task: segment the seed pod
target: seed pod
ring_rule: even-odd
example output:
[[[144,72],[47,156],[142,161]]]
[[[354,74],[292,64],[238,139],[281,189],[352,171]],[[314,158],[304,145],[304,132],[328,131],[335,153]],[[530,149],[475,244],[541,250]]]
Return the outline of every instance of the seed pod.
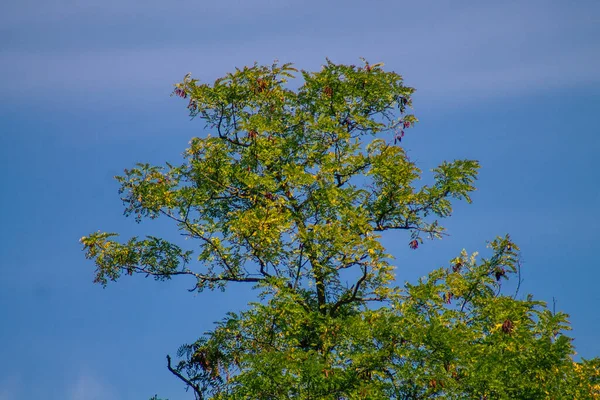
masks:
[[[453,297],[453,293],[452,292],[448,292],[444,294],[444,299],[445,303],[450,304]]]
[[[452,267],[453,272],[457,272],[460,271],[461,268],[463,264],[462,265],[462,260],[458,260]]]
[[[498,281],[507,274],[505,269],[501,267],[497,267],[494,272],[495,278]]]
[[[266,90],[268,85],[268,82],[264,79],[259,78],[255,81],[257,85],[255,89],[255,93],[260,93]]]
[[[507,319],[503,322],[502,327],[502,332],[506,334],[510,334],[512,333],[514,329],[514,325],[512,321],[509,319]]]

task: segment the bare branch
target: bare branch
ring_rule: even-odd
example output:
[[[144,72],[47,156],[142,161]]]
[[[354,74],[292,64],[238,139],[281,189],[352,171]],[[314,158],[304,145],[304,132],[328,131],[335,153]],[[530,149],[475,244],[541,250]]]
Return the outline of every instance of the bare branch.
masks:
[[[166,355],[167,361],[167,367],[170,372],[176,376],[194,390],[195,396],[197,400],[204,400],[204,397],[202,392],[199,386],[183,376],[182,374],[172,367],[171,363],[171,359],[170,355]]]

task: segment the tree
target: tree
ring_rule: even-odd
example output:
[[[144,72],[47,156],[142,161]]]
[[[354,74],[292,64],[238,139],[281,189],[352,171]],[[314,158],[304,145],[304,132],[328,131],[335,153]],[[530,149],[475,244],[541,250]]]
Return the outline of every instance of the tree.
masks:
[[[190,115],[205,121],[211,135],[192,139],[180,166],[139,164],[118,177],[126,214],[141,219],[164,217],[173,221],[182,235],[195,241],[193,249],[156,237],[118,242],[114,233],[93,233],[81,239],[87,257],[95,261],[97,282],[103,285],[124,275],[143,274],[160,280],[183,274],[193,279],[196,291],[224,289],[231,283],[249,283],[257,289],[257,301],[245,312],[227,314],[213,331],[205,333],[196,342],[181,347],[175,365],[168,356],[168,369],[201,399],[423,399],[428,398],[531,399],[600,398],[599,359],[574,362],[566,314],[550,312],[543,303],[528,297],[523,300],[502,291],[502,282],[519,271],[518,248],[507,235],[490,241],[490,258],[479,258],[464,251],[445,268],[435,270],[415,284],[396,285],[393,261],[379,240],[383,231],[406,231],[405,245],[416,250],[425,238],[442,238],[445,230],[438,221],[452,214],[452,200],[470,200],[479,165],[474,159],[445,162],[433,170],[433,185],[415,185],[422,173],[400,145],[405,131],[418,121],[409,111],[413,89],[404,85],[401,75],[383,70],[382,64],[340,65],[328,61],[319,72],[300,71],[304,83],[296,90],[288,88],[288,80],[299,72],[290,64],[245,67],[205,85],[187,75],[173,93],[188,100]]]

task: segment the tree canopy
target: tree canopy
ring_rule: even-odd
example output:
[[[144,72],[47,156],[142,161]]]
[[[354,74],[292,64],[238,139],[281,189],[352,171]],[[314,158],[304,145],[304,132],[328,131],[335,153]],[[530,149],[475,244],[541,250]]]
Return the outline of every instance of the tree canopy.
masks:
[[[96,232],[82,238],[85,254],[96,263],[95,281],[104,285],[125,275],[143,274],[160,280],[183,274],[193,280],[195,291],[226,289],[229,284],[249,283],[256,289],[256,300],[247,311],[230,313],[212,330],[180,348],[175,362],[168,355],[168,369],[188,387],[197,399],[515,399],[600,398],[600,360],[575,360],[571,339],[564,334],[569,327],[566,314],[549,310],[544,303],[505,292],[501,284],[519,271],[518,247],[507,235],[490,241],[488,258],[462,251],[444,268],[434,270],[417,282],[398,285],[393,259],[379,239],[384,231],[397,231],[398,246],[417,249],[425,239],[445,236],[441,220],[451,215],[454,201],[470,201],[480,163],[472,159],[443,162],[434,169],[430,185],[418,185],[422,172],[401,146],[405,131],[418,121],[411,113],[413,88],[405,86],[400,74],[385,71],[382,64],[341,65],[328,61],[319,72],[299,71],[290,64],[256,65],[239,69],[207,85],[187,75],[175,88],[174,95],[187,99],[190,115],[205,122],[209,135],[191,140],[180,165],[138,164],[117,177],[126,212],[139,222],[146,218],[168,218],[189,241],[181,244],[151,236],[120,241],[115,233]],[[303,80],[296,90],[288,82],[299,74]]]

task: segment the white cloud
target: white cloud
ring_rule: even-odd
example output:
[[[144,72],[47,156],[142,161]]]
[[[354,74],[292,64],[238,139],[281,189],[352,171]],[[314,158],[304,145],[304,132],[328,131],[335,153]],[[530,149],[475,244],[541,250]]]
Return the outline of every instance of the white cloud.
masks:
[[[116,400],[117,398],[112,387],[103,381],[96,375],[88,371],[84,371],[79,374],[74,382],[71,383],[67,389],[66,399],[71,400],[105,400],[107,399]]]
[[[18,376],[14,375],[11,375],[4,378],[0,379],[0,400],[17,400],[19,392],[20,384],[20,380]]]
[[[404,75],[408,84],[415,87],[427,98],[474,100],[527,93],[553,88],[574,87],[600,83],[600,46],[592,38],[600,32],[593,10],[600,7],[576,7],[543,1],[464,4],[459,1],[406,6],[383,2],[378,8],[368,2],[354,3],[354,7],[336,7],[334,2],[291,10],[273,6],[272,0],[252,1],[253,7],[236,0],[229,0],[225,6],[198,10],[197,31],[185,22],[192,5],[184,2],[180,8],[164,5],[144,8],[144,12],[172,14],[174,29],[163,32],[168,36],[159,44],[152,42],[153,25],[151,19],[138,22],[135,42],[120,47],[116,45],[120,37],[127,38],[127,32],[111,32],[104,42],[98,38],[103,22],[92,19],[84,23],[97,25],[97,30],[88,32],[95,45],[88,48],[85,43],[73,42],[63,49],[55,48],[61,41],[51,39],[49,48],[30,49],[11,47],[0,53],[0,91],[19,97],[31,96],[32,91],[41,99],[79,95],[106,90],[124,97],[133,96],[140,90],[169,90],[172,83],[191,70],[195,76],[209,80],[236,66],[258,61],[269,62],[275,58],[298,62],[301,67],[314,68],[327,56],[338,62],[358,62],[359,56],[383,62]],[[130,12],[137,3],[112,1],[95,4],[107,15]],[[82,2],[62,0],[65,9],[74,13],[83,12]],[[59,19],[60,7],[49,13]],[[69,37],[78,37],[75,29]],[[66,7],[73,2],[75,9]]]

